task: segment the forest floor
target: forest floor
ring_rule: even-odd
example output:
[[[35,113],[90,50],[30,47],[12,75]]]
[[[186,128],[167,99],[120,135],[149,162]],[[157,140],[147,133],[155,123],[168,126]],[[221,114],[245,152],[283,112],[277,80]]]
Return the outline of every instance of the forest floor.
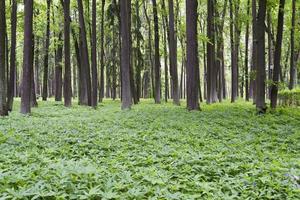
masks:
[[[172,103],[156,105],[150,100],[144,101],[129,111],[120,111],[120,102],[107,100],[96,109],[75,105],[68,110],[61,103],[51,102],[39,102],[39,108],[34,108],[31,116],[25,117],[19,114],[19,101],[15,105],[15,111],[8,117],[0,119],[0,199],[33,199],[104,199],[281,199],[300,199],[300,108],[279,108],[277,112],[260,116],[256,115],[254,106],[250,103],[239,102],[235,104],[225,103],[208,106],[202,103],[202,112],[187,112],[184,104],[180,107],[173,106]]]

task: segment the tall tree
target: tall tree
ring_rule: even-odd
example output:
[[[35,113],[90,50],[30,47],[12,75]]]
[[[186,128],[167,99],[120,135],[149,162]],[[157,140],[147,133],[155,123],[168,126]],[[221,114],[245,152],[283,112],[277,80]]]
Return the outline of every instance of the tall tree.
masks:
[[[265,29],[266,8],[266,4],[267,4],[266,0],[260,0],[259,3],[259,7],[257,17],[257,25],[256,23],[257,28],[255,40],[257,44],[257,60],[256,73],[257,71],[256,78],[256,106],[258,113],[264,113],[266,112],[265,93],[265,85],[266,73],[265,66],[266,68],[265,53],[265,33],[266,27]]]
[[[99,99],[101,103],[104,97],[104,16],[105,0],[102,0],[101,18],[101,35],[100,40],[101,38],[100,45],[101,46],[100,53],[100,85],[100,95],[99,93],[100,98]]]
[[[97,84],[98,86],[97,69],[97,50],[96,25],[96,0],[93,0],[92,3],[92,42],[91,56],[92,64],[92,99],[91,104],[92,102],[92,107],[96,107],[97,105],[97,97],[98,91]]]
[[[197,30],[197,9],[198,5],[197,1],[193,0],[186,0],[186,26],[187,48],[187,83],[187,109],[190,110],[198,110],[200,109],[199,100],[199,89],[198,91],[199,83],[199,68],[198,53]]]
[[[155,103],[159,104],[161,101],[161,89],[160,70],[160,62],[159,43],[159,30],[158,17],[157,4],[156,0],[152,0],[153,4],[153,10],[154,24],[154,28],[155,52],[154,67],[155,65]]]
[[[48,96],[48,71],[49,71],[48,67],[49,63],[48,64],[49,54],[50,36],[50,8],[51,0],[47,0],[47,20],[46,37],[45,51],[44,58],[44,67],[43,82],[43,86],[42,97],[43,101],[46,101]]]
[[[121,78],[122,86],[121,84],[122,91],[121,93],[122,97],[122,109],[130,109],[132,104],[131,90],[130,83],[130,30],[130,22],[131,18],[130,13],[131,6],[128,6],[131,4],[131,0],[121,0],[120,3],[121,26]]]
[[[291,47],[290,64],[290,77],[289,88],[290,90],[294,88],[297,70],[296,71],[295,58],[295,23],[296,5],[296,0],[292,0],[292,20],[291,37]]]
[[[251,65],[250,81],[249,90],[249,97],[254,99],[253,100],[254,104],[256,100],[256,78],[252,75],[256,74],[257,58],[257,43],[255,39],[256,35],[257,28],[257,24],[256,20],[257,16],[257,0],[252,0],[252,46]]]
[[[63,8],[64,10],[64,67],[65,65],[64,70],[65,70],[64,75],[64,104],[66,107],[70,107],[72,103],[72,99],[71,74],[71,69],[70,50],[70,0],[64,0]]]
[[[172,91],[173,103],[176,105],[180,105],[179,94],[178,80],[177,63],[177,41],[175,31],[174,8],[174,4],[173,0],[169,0],[169,27],[170,33],[169,37],[170,41],[169,42],[170,62],[170,68],[172,84]]]
[[[62,32],[61,30],[58,37],[57,50],[56,48],[55,61],[55,73],[55,101],[62,101],[62,63],[63,45],[62,36]]]
[[[33,34],[33,0],[27,0],[25,1],[24,14],[24,40],[23,61],[23,71],[21,88],[21,113],[23,114],[27,114],[31,112],[31,103],[30,99],[31,95],[31,80],[32,76],[31,75],[33,67],[32,64],[32,54],[33,42],[32,38]]]
[[[79,19],[80,31],[81,47],[81,51],[82,59],[81,57],[82,67],[82,78],[83,78],[79,84],[83,84],[83,91],[81,91],[82,95],[83,95],[82,102],[79,103],[83,105],[87,105],[91,106],[91,87],[90,68],[89,58],[88,47],[87,38],[85,22],[84,15],[82,0],[77,0],[78,5]]]
[[[0,116],[3,116],[8,115],[7,102],[7,97],[6,78],[6,68],[5,64],[6,52],[6,45],[5,41],[6,27],[5,2],[6,1],[2,0],[0,3]]]
[[[246,101],[249,101],[249,67],[248,69],[249,63],[249,52],[248,54],[249,46],[249,21],[247,18],[246,25],[245,43],[245,59],[244,63],[245,67],[245,95]],[[250,14],[250,0],[247,0],[247,16],[251,15]]]
[[[15,81],[16,67],[16,35],[17,17],[17,0],[12,0],[11,20],[11,42],[10,61],[10,67],[9,86],[7,95],[8,97],[8,110],[11,111],[13,106],[13,99],[15,91],[15,85],[16,79]]]
[[[277,104],[278,86],[279,80],[279,75],[281,68],[280,63],[281,59],[282,39],[283,34],[284,14],[285,0],[280,0],[280,2],[278,14],[278,23],[276,40],[274,58],[274,62],[273,79],[273,83],[271,89],[271,106],[272,108],[276,108]]]
[[[217,92],[216,88],[217,84],[217,76],[215,62],[216,64],[215,57],[215,31],[214,27],[215,25],[214,12],[215,8],[214,4],[215,4],[213,0],[208,0],[207,3],[208,16],[207,17],[207,35],[209,40],[207,43],[207,102],[208,104],[217,102]]]

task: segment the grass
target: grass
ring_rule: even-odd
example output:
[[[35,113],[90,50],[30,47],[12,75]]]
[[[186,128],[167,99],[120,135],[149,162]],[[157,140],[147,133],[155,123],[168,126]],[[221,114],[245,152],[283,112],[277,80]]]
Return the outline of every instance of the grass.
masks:
[[[120,111],[120,102],[106,101],[95,110],[75,105],[71,109],[64,108],[61,103],[49,102],[39,102],[39,108],[33,109],[32,115],[25,117],[18,113],[19,101],[15,106],[15,111],[8,117],[0,119],[0,199],[192,199],[300,199],[300,108],[281,108],[275,113],[271,113],[261,116],[256,115],[255,108],[249,103],[240,102],[235,104],[225,103],[208,106],[202,105],[202,112],[187,112],[184,106],[178,107],[168,104],[156,105],[149,101],[144,101],[129,111]]]

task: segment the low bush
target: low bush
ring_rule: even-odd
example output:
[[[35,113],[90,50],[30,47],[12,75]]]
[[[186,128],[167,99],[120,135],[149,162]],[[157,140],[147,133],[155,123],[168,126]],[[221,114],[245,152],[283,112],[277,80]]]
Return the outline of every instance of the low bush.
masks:
[[[279,101],[280,105],[287,106],[300,106],[300,88],[295,88],[297,89],[290,90],[286,89],[279,92]]]

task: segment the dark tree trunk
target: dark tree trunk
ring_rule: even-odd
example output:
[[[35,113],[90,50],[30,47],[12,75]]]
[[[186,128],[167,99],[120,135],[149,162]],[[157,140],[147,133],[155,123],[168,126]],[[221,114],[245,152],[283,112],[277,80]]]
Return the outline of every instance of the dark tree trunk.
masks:
[[[252,0],[252,50],[251,69],[250,81],[249,92],[249,97],[252,98],[254,103],[256,102],[256,75],[257,57],[257,49],[256,34],[257,28],[256,26],[257,8],[256,4],[257,0]]]
[[[6,2],[2,0],[0,3],[0,116],[3,116],[8,115],[7,102],[7,88],[6,86],[7,82],[6,77],[6,67],[5,63],[6,53],[6,44],[5,40],[6,26],[5,3]]]
[[[112,54],[113,58],[112,75],[112,93],[111,95],[113,100],[115,100],[117,97],[117,64],[116,59],[117,45],[116,40],[117,42],[116,32],[115,21],[115,17],[118,17],[118,14],[115,13],[115,16],[113,17],[112,22],[112,27],[113,43]],[[113,7],[115,12],[116,12],[117,8],[118,10],[116,0],[113,0]]]
[[[172,91],[173,103],[176,105],[180,105],[179,89],[178,85],[178,81],[177,62],[177,42],[175,30],[174,9],[174,4],[173,0],[169,0],[169,17],[170,17],[169,21],[170,37],[169,35],[170,40],[169,42],[170,62],[170,68],[172,84]]]
[[[198,53],[197,30],[197,5],[198,5],[197,1],[191,0],[186,0],[186,21],[187,51],[187,109],[190,110],[198,110],[200,109],[199,102],[199,68]]]
[[[16,79],[15,81],[16,67],[16,34],[17,16],[17,0],[12,0],[11,22],[11,43],[10,62],[10,67],[9,86],[7,95],[8,99],[8,110],[12,112],[14,94],[15,92],[15,85]]]
[[[249,20],[247,20],[246,25],[245,43],[245,64],[244,62],[245,68],[245,97],[246,101],[249,101],[249,66],[248,68],[249,64],[248,65],[249,61],[248,53],[249,47]],[[247,3],[247,16],[251,15],[250,14],[250,0],[248,0]]]
[[[122,90],[122,109],[130,109],[131,107],[132,102],[130,82],[130,51],[130,33],[131,35],[130,28],[130,22],[131,18],[130,13],[131,13],[129,9],[131,8],[127,5],[129,5],[131,1],[129,0],[121,0],[120,2],[121,24],[121,39],[122,37],[121,44],[121,64],[122,86],[121,84]]]
[[[152,0],[153,4],[153,8],[154,26],[155,44],[155,57],[154,61],[155,71],[154,69],[155,77],[155,103],[158,104],[161,102],[161,89],[160,70],[160,62],[159,43],[159,31],[158,18],[157,5],[156,0]]]
[[[281,59],[282,41],[283,32],[284,18],[284,14],[285,0],[280,0],[280,2],[278,14],[278,23],[276,40],[274,58],[274,64],[273,79],[273,83],[271,89],[271,108],[276,108],[277,104],[278,89],[279,79],[279,75],[281,68],[280,63]]]
[[[140,101],[141,91],[141,79],[142,61],[141,44],[141,38],[140,34],[141,24],[140,13],[139,9],[140,9],[139,1],[136,1],[135,7],[136,11],[136,38],[137,42],[136,57],[136,73],[135,77],[136,81],[136,98],[138,102]]]
[[[64,62],[65,66],[64,77],[64,105],[67,107],[71,107],[72,103],[72,92],[71,73],[71,68],[70,49],[70,0],[64,0],[63,9],[64,7]],[[73,70],[76,72],[76,71],[74,68]]]
[[[296,76],[297,70],[295,62],[295,35],[295,23],[296,5],[296,0],[292,0],[292,20],[291,37],[291,46],[290,69],[290,77],[289,88],[291,91],[294,87],[296,80]]]
[[[266,64],[265,57],[265,28],[266,8],[266,4],[267,4],[266,0],[260,0],[259,3],[259,8],[257,18],[257,27],[256,36],[255,40],[257,44],[257,64],[256,69],[257,73],[256,80],[256,106],[258,113],[264,113],[266,112],[265,93],[265,86],[266,72],[265,68]]]
[[[91,37],[92,43],[91,55],[92,63],[92,99],[91,104],[92,102],[92,107],[96,107],[97,105],[97,97],[98,91],[97,84],[98,86],[97,69],[97,52],[96,47],[97,49],[96,26],[96,0],[93,0],[92,3],[92,39]]]
[[[101,66],[100,73],[100,88],[99,99],[101,103],[104,97],[104,15],[105,9],[104,11],[105,5],[105,0],[102,0],[101,19],[101,35],[100,40],[101,38],[100,45],[101,50],[100,57],[100,68]]]
[[[34,52],[35,44],[35,39],[33,34],[32,37],[32,47],[31,51],[32,50],[31,56],[30,60],[31,58],[31,67],[32,65],[31,74],[31,95],[30,99],[31,103],[31,107],[36,107],[38,106],[35,90],[35,81],[34,68],[34,64],[35,50]]]
[[[40,83],[39,79],[40,63],[40,38],[38,37],[36,38],[35,53],[34,69],[35,79],[35,92],[37,96],[38,99],[40,95]]]
[[[169,41],[169,46],[170,44],[170,33],[168,25],[168,20],[167,13],[165,5],[165,0],[163,0],[162,2],[162,6],[163,14],[162,12],[163,35],[163,46],[164,56],[164,60],[165,70],[164,68],[165,74],[165,91],[164,89],[165,102],[167,102],[169,97],[169,79],[168,72],[169,74],[168,67],[168,58],[167,45],[167,41]],[[172,93],[171,96],[173,96]],[[171,57],[170,58],[171,60]]]
[[[32,39],[33,29],[33,0],[26,0],[24,10],[24,41],[23,62],[23,72],[21,88],[21,113],[23,114],[27,114],[31,112],[30,98],[31,96],[31,75],[33,67],[32,66],[32,53],[33,43]]]
[[[63,52],[62,37],[62,32],[60,32],[58,38],[58,42],[57,49],[55,57],[55,65],[56,63],[55,70],[55,101],[62,101],[62,57]]]
[[[50,35],[50,8],[51,0],[47,0],[47,20],[46,37],[45,53],[44,58],[44,67],[43,82],[43,86],[42,97],[43,101],[46,101],[48,96],[48,70],[49,72],[48,65],[49,53]]]
[[[88,46],[86,34],[86,29],[83,10],[82,0],[77,0],[78,4],[79,18],[81,42],[81,51],[82,59],[81,57],[82,67],[82,71],[83,75],[82,77],[83,79],[80,84],[84,84],[85,86],[83,91],[81,91],[83,94],[83,98],[84,96],[83,102],[80,103],[83,105],[87,105],[91,106],[91,85],[90,70],[89,55],[88,50]]]

